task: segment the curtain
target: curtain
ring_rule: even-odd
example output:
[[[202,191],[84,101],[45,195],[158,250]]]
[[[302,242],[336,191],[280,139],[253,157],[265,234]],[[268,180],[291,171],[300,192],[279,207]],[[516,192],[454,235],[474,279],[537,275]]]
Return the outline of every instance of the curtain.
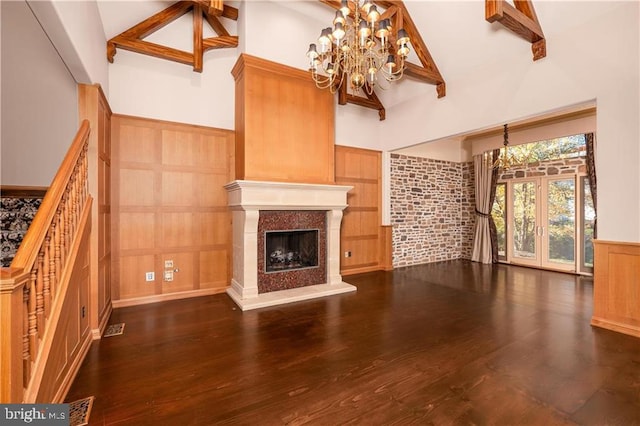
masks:
[[[490,220],[491,204],[490,204],[493,167],[490,156],[485,153],[474,157],[475,195],[475,206],[476,218],[475,231],[472,255],[472,261],[488,264],[492,263],[491,235],[490,228]]]
[[[491,182],[489,205],[488,214],[489,212],[489,219],[490,235],[492,259],[492,263],[498,263],[499,259],[497,232],[497,228],[494,219],[491,214],[492,206],[494,205],[498,178],[499,174],[499,167],[492,167]],[[492,153],[491,162],[492,166],[496,162],[500,154],[500,149],[494,149]]]
[[[597,187],[595,163],[594,140],[594,133],[585,134],[586,154],[586,168],[593,204],[595,214],[593,235],[593,239],[597,239]]]

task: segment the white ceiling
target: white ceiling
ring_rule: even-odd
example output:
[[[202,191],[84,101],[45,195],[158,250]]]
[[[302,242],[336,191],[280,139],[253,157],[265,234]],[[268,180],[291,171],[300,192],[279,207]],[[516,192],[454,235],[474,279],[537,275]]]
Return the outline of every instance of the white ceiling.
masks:
[[[514,74],[529,66],[532,60],[531,45],[497,23],[491,24],[484,19],[484,0],[461,1],[405,0],[407,8],[447,85],[447,92],[452,93],[457,89],[456,81],[473,79],[475,75],[487,74],[480,71],[493,67],[497,61],[507,63]],[[98,6],[107,40],[113,37],[174,3],[169,0],[108,1],[98,0]],[[567,16],[571,8],[580,7],[581,19],[589,18],[591,9],[595,15],[599,8],[589,8],[589,3],[567,1],[563,2],[538,0],[535,4],[537,15],[541,23],[547,39],[551,36],[548,29],[571,27],[571,22],[557,22],[556,15]],[[436,98],[435,86],[406,79],[393,84],[393,90],[382,90],[377,94],[387,109],[422,96]],[[311,17],[319,21],[318,32],[325,22],[328,26],[335,11],[316,0],[268,0],[290,9],[295,13]],[[155,37],[172,40],[172,47],[189,51],[192,45],[192,35],[176,30],[177,26],[168,25],[146,39],[153,42]],[[302,57],[309,43],[315,40],[300,40],[300,53]],[[233,33],[236,23],[225,19],[225,26]],[[451,136],[452,141],[461,142],[468,134]],[[214,36],[213,32],[205,25],[205,36]],[[492,131],[497,129],[476,129],[473,131]],[[227,2],[237,8],[240,2]],[[514,59],[513,53],[518,51],[521,55]],[[186,15],[179,19],[189,20],[190,16]],[[552,43],[548,50],[554,50]],[[483,80],[476,83],[482,86]],[[288,34],[284,28],[282,34]]]

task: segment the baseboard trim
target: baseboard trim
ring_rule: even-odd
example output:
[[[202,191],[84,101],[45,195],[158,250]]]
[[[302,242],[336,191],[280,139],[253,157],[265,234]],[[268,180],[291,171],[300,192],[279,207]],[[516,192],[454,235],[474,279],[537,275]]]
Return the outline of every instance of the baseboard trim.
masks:
[[[92,339],[95,340],[101,339],[103,333],[106,328],[113,310],[113,303],[109,303],[105,313],[102,317],[101,321],[97,329],[92,329]]]
[[[117,300],[112,301],[113,308],[118,308],[141,305],[166,301],[176,300],[224,293],[228,287],[224,287],[222,288],[217,288],[196,290],[183,292],[134,298],[131,299]]]
[[[591,320],[591,325],[594,326],[625,334],[630,335],[636,337],[640,337],[640,327],[628,324],[613,321],[593,316]]]
[[[22,186],[8,186],[4,185],[0,187],[0,194],[2,197],[13,198],[44,198],[45,195],[49,187]]]
[[[341,274],[342,276],[346,276],[364,273],[379,271],[383,271],[387,270],[383,265],[373,265],[375,266],[359,267],[360,268],[345,269],[341,270]],[[389,270],[393,270],[393,268],[389,269]]]

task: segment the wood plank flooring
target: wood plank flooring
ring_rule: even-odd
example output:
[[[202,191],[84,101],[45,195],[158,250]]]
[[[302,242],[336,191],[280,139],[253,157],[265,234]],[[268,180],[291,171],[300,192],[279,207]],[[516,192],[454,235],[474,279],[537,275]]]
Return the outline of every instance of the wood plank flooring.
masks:
[[[573,424],[598,425],[640,425],[640,339],[591,327],[592,280],[571,275],[503,265],[488,266],[464,261],[452,261],[347,277],[346,281],[357,286],[358,292],[242,313],[225,294],[118,309],[112,315],[111,323],[126,322],[125,334],[95,341],[66,399],[70,401],[91,395],[96,396],[90,425],[211,425],[348,424],[359,425],[456,424],[537,425]]]

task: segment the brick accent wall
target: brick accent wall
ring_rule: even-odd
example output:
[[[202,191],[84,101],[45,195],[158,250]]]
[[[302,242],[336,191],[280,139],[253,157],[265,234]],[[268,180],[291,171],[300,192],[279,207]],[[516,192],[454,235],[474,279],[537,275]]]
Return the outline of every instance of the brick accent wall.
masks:
[[[463,258],[470,258],[475,221],[474,217],[475,207],[473,162],[459,163],[393,154],[391,154],[391,223],[393,227],[393,266],[397,267]]]

